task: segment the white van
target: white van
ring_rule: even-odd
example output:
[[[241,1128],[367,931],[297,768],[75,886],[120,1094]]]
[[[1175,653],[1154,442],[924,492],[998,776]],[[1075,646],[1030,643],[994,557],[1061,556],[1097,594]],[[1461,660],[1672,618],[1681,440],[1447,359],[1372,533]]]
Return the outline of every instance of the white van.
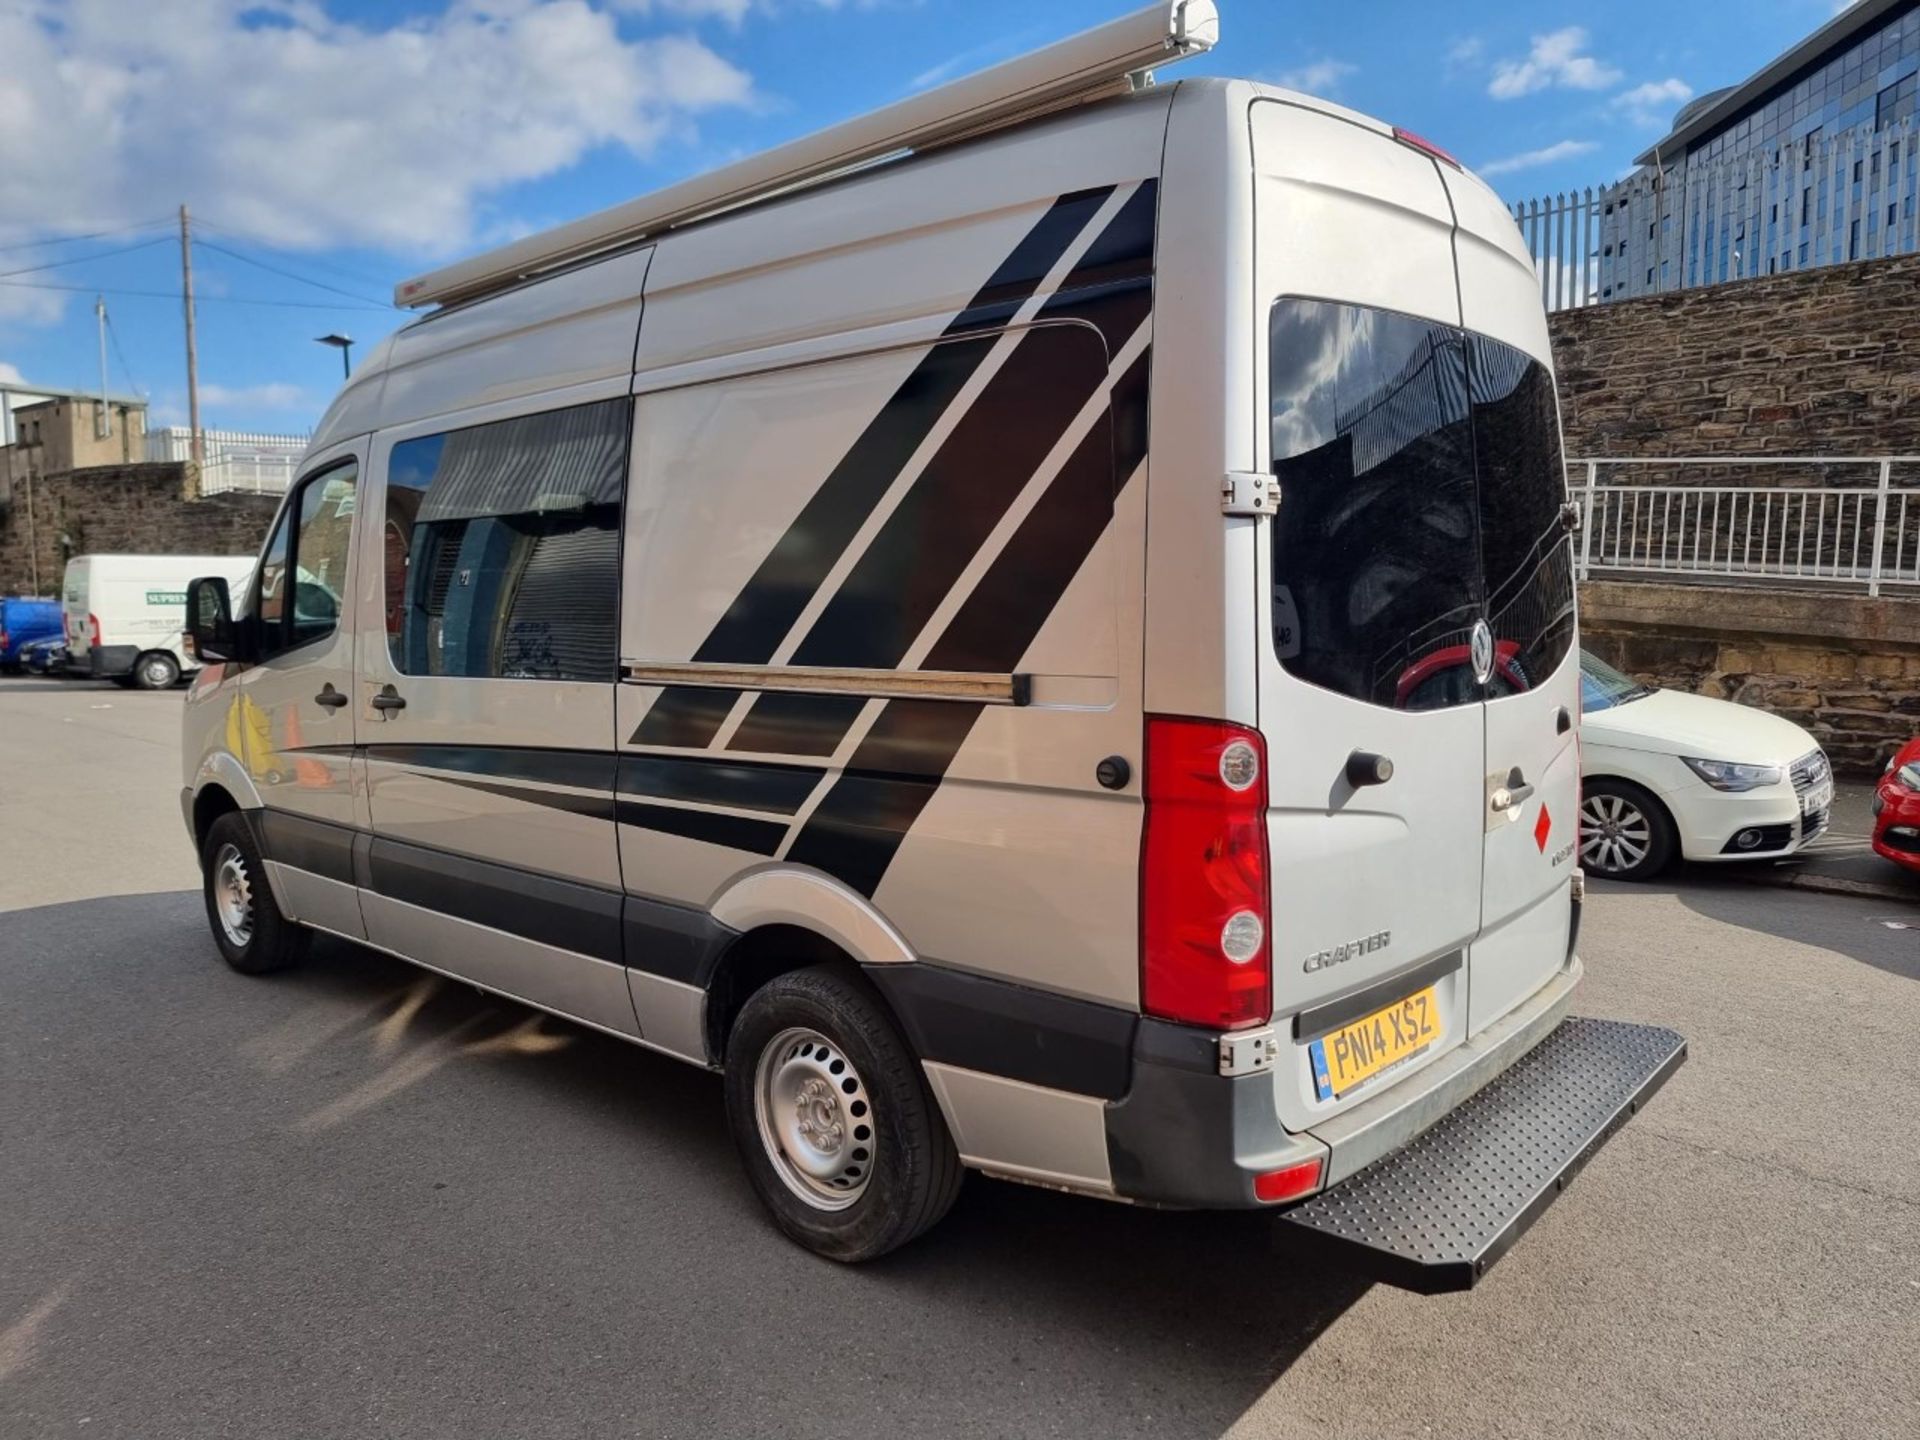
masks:
[[[255,565],[253,556],[101,554],[74,557],[65,564],[62,597],[70,669],[144,689],[168,689],[197,663],[182,648],[187,583],[196,577],[218,575],[240,589]]]
[[[403,303],[438,306],[376,351],[329,409],[247,594],[197,585],[191,604],[206,670],[187,703],[184,800],[217,946],[239,971],[278,969],[324,930],[719,1072],[748,1177],[789,1236],[843,1261],[880,1255],[934,1223],[968,1169],[1110,1199],[1165,1206],[1282,1207],[1284,1234],[1419,1289],[1470,1284],[1685,1053],[1669,1030],[1565,1018],[1580,973],[1574,596],[1548,335],[1529,257],[1495,195],[1428,143],[1330,104],[1243,81],[1143,84],[1146,68],[1210,46],[1219,22],[1205,0],[1165,0],[1109,26],[727,169],[400,286]],[[1490,699],[1494,659],[1526,685]]]

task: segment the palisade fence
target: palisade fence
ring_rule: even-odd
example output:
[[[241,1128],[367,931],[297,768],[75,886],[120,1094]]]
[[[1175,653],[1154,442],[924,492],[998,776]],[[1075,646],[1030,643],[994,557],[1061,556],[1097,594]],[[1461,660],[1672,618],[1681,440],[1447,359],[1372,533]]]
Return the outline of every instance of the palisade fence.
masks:
[[[289,487],[310,438],[304,434],[202,430],[203,461],[196,493],[203,496],[225,493],[283,494]],[[147,456],[150,461],[186,462],[192,457],[192,435],[189,427],[173,426],[150,431],[147,437]]]
[[[1557,310],[1919,250],[1920,131],[1909,121],[1883,129],[1861,127],[1780,147],[1762,148],[1715,163],[1645,167],[1623,182],[1523,201],[1510,210],[1533,258],[1546,308]]]
[[[1579,578],[1616,574],[1850,587],[1878,596],[1884,587],[1920,587],[1920,456],[1768,457],[1586,459],[1569,461],[1569,483],[1582,514],[1576,549]]]

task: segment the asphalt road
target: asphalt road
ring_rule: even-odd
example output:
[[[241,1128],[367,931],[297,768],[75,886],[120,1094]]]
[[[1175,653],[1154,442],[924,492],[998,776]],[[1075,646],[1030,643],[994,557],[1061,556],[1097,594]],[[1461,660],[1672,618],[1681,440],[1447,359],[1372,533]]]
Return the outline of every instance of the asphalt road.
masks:
[[[1920,1103],[1920,927],[1920,908],[1689,877],[1672,886],[1595,888],[1586,925],[1584,1013],[1672,1024],[1691,1037],[1691,1060],[1473,1294],[1427,1300],[1281,1259],[1262,1216],[1160,1215],[971,1178],[953,1215],[922,1242],[874,1266],[846,1270],[798,1252],[764,1222],[728,1147],[714,1078],[339,943],[322,943],[303,971],[252,981],[225,970],[208,939],[175,800],[177,696],[0,683],[0,731],[12,770],[0,789],[0,1207],[0,1437],[932,1436],[1803,1436],[1888,1437],[1920,1434]]]

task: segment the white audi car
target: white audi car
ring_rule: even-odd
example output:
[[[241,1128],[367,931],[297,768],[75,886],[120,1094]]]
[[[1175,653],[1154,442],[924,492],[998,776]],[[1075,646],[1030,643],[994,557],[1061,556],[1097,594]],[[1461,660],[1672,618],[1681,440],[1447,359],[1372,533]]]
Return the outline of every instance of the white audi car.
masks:
[[[1582,711],[1582,865],[1591,874],[1620,879],[1646,879],[1659,873],[1677,854],[1695,862],[1777,858],[1791,855],[1826,829],[1834,796],[1830,764],[1813,736],[1796,724],[1752,707],[1640,684],[1584,651],[1581,655]]]

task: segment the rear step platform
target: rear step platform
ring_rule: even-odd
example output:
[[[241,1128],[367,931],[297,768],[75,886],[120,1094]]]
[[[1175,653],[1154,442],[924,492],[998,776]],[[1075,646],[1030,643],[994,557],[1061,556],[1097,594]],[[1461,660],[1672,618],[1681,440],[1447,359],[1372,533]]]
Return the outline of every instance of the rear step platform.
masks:
[[[1593,1154],[1657,1091],[1686,1058],[1686,1039],[1669,1029],[1605,1020],[1568,1018],[1518,1062],[1401,1149],[1330,1189],[1276,1217],[1284,1243],[1387,1283],[1428,1295],[1470,1289],[1545,1210]]]

